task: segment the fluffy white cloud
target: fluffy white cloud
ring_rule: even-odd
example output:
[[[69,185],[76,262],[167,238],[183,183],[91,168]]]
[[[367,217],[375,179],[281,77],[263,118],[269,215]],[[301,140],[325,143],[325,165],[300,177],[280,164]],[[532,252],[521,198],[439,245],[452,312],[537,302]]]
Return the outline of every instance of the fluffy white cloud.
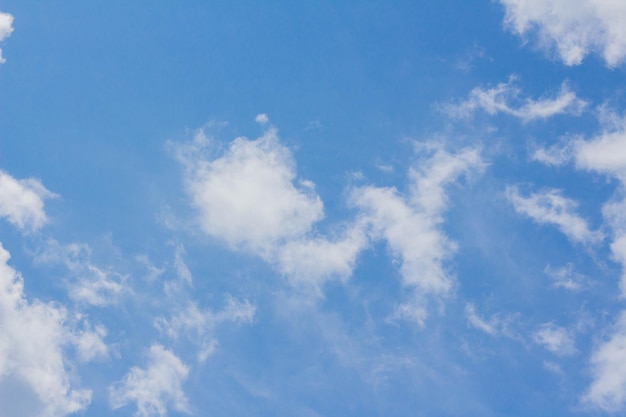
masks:
[[[414,301],[398,307],[397,314],[422,323],[426,314],[423,304],[424,295],[444,295],[452,286],[452,278],[446,270],[444,264],[456,250],[456,246],[441,229],[443,214],[447,207],[446,186],[456,181],[459,176],[483,169],[484,165],[477,149],[467,149],[455,154],[449,153],[441,149],[436,149],[431,157],[409,171],[410,185],[408,196],[403,196],[394,188],[383,188],[368,186],[354,189],[351,194],[351,203],[360,210],[372,239],[382,239],[386,241],[393,255],[400,263],[400,270],[403,285],[413,289]]]
[[[563,327],[557,326],[552,323],[545,323],[533,334],[533,340],[538,344],[542,346],[549,351],[560,356],[567,356],[576,353],[576,350],[573,337],[569,331]]]
[[[536,222],[540,224],[553,224],[572,241],[586,244],[597,243],[603,239],[602,233],[598,231],[591,231],[586,221],[576,214],[575,210],[577,206],[576,202],[563,196],[559,190],[550,189],[530,194],[528,197],[522,196],[517,188],[511,186],[506,188],[506,195],[508,199],[513,205],[517,212],[528,216]]]
[[[575,93],[571,91],[566,83],[562,84],[559,93],[554,97],[546,97],[537,99],[521,98],[521,92],[515,83],[516,78],[512,76],[507,83],[499,83],[495,88],[485,89],[478,87],[471,91],[467,100],[457,104],[449,104],[441,107],[442,111],[453,117],[469,117],[480,109],[491,115],[502,113],[516,117],[526,122],[538,119],[545,119],[560,114],[566,114],[579,115],[587,105],[585,101],[578,98]]]
[[[230,143],[227,150],[217,158],[213,153],[216,146],[201,132],[197,134],[192,143],[174,146],[176,156],[185,168],[185,185],[199,216],[200,225],[205,233],[226,243],[234,249],[250,251],[270,263],[295,285],[307,287],[319,292],[319,286],[326,280],[333,277],[344,278],[351,274],[358,254],[367,243],[364,233],[358,226],[348,226],[344,232],[330,238],[313,233],[314,225],[324,217],[323,204],[310,181],[297,179],[295,165],[290,150],[280,143],[276,129],[269,127],[261,137],[255,140],[239,138]],[[266,115],[258,115],[257,122],[266,125],[269,121]]]
[[[59,306],[38,301],[28,301],[24,296],[23,281],[20,275],[7,264],[10,255],[0,244],[0,329],[0,384],[6,383],[7,378],[15,377],[25,384],[34,392],[42,407],[38,415],[48,417],[57,417],[83,410],[90,404],[91,394],[89,390],[73,388],[72,379],[67,366],[64,350],[67,345],[76,344],[84,359],[89,360],[98,355],[89,345],[95,343],[87,341],[93,338],[92,332],[88,329],[82,332],[75,332],[67,327],[68,317],[66,310]]]
[[[0,42],[7,38],[12,33],[13,29],[12,25],[13,21],[13,17],[11,14],[0,12]],[[2,49],[0,49],[0,64],[7,62],[2,55]]]
[[[288,149],[279,143],[276,130],[270,127],[263,136],[255,140],[236,138],[221,157],[212,160],[203,158],[207,151],[208,139],[201,133],[197,135],[192,147],[178,147],[178,157],[186,168],[185,185],[200,216],[200,225],[204,231],[236,248],[247,249],[266,257],[271,256],[276,246],[286,240],[301,237],[309,231],[314,223],[323,217],[323,204],[314,191],[312,183],[301,180],[298,187],[294,183],[296,178],[295,165]]]
[[[544,47],[555,47],[558,54],[566,65],[576,65],[581,63],[585,56],[592,52],[601,54],[609,66],[615,66],[621,64],[626,56],[626,27],[623,23],[626,19],[626,3],[620,0],[499,0],[506,8],[505,22],[509,29],[518,35],[525,36],[531,33],[536,33],[540,44]]]
[[[38,180],[32,179],[17,180],[5,172],[0,171],[0,217],[6,218],[9,222],[23,231],[35,231],[42,227],[47,221],[47,217],[44,210],[44,199],[56,196],[46,189]]]
[[[412,301],[399,306],[395,314],[422,322],[426,314],[423,303],[426,295],[444,295],[451,287],[452,279],[445,270],[444,263],[454,253],[456,246],[440,229],[447,206],[446,187],[464,174],[482,170],[483,166],[478,150],[469,148],[453,154],[431,144],[421,146],[429,152],[430,157],[422,160],[409,173],[410,185],[408,195],[404,196],[394,188],[358,187],[349,190],[349,204],[359,212],[353,221],[331,228],[328,236],[317,234],[314,225],[324,217],[322,201],[315,193],[313,184],[304,180],[297,181],[294,162],[288,149],[279,143],[276,129],[270,128],[258,139],[253,141],[243,138],[235,139],[221,156],[211,155],[211,142],[200,132],[191,143],[174,146],[176,156],[185,168],[185,185],[197,210],[203,230],[236,249],[247,250],[259,255],[287,277],[292,285],[307,288],[320,296],[322,283],[331,278],[345,280],[351,275],[360,252],[373,240],[386,240],[392,254],[399,262],[403,285],[412,288]],[[262,124],[268,123],[264,117],[257,117]]]
[[[593,374],[593,379],[592,384],[583,398],[584,401],[608,411],[616,412],[622,409],[626,406],[626,312],[623,312],[615,325],[612,333],[608,340],[601,343],[592,355],[591,362]]]
[[[335,277],[344,280],[350,276],[355,266],[357,258],[362,249],[368,244],[368,239],[362,224],[356,224],[345,231],[341,237],[335,240],[330,240],[324,237],[308,237],[287,242],[280,248],[276,255],[277,269],[290,279],[291,283],[296,286],[305,286],[311,289],[319,291],[321,284],[329,277]]]
[[[85,244],[75,243],[64,245],[50,238],[42,248],[41,252],[37,254],[35,260],[40,263],[57,264],[63,264],[71,274],[68,280],[70,298],[77,302],[101,307],[107,305],[115,303],[124,294],[131,291],[126,282],[127,277],[111,268],[105,268],[94,265],[91,259],[91,248]]]
[[[145,368],[133,367],[122,380],[110,388],[110,402],[114,410],[135,402],[137,410],[134,415],[138,417],[166,416],[168,408],[172,408],[176,411],[189,413],[188,402],[181,385],[187,377],[189,370],[177,356],[160,345],[156,344],[151,346],[147,355],[147,364]]]

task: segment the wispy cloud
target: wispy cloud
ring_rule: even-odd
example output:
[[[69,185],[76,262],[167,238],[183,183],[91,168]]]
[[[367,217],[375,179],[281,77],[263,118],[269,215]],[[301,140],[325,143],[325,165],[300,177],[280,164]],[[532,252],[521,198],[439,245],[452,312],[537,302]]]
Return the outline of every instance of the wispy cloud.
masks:
[[[563,327],[558,326],[553,323],[543,323],[533,335],[533,340],[538,344],[542,346],[547,350],[559,356],[569,356],[576,353],[574,338],[569,330]]]
[[[147,354],[147,363],[145,368],[135,367],[131,368],[128,373],[121,381],[110,387],[110,401],[113,409],[118,409],[134,402],[136,406],[135,416],[140,417],[165,416],[170,408],[178,412],[189,413],[188,401],[181,385],[188,377],[189,369],[175,354],[158,344],[153,344]]]
[[[47,217],[44,208],[44,199],[57,196],[49,191],[37,179],[30,179],[18,180],[0,170],[0,217],[4,217],[12,224],[24,232],[30,232],[38,230],[47,223]]]
[[[566,114],[579,115],[587,105],[587,102],[577,97],[575,93],[571,91],[567,83],[563,83],[558,94],[554,97],[546,97],[535,99],[521,97],[521,91],[516,84],[516,77],[511,76],[508,82],[499,84],[495,87],[486,89],[477,87],[470,92],[468,99],[457,104],[447,104],[439,107],[442,111],[452,117],[459,118],[470,117],[477,111],[481,110],[490,115],[495,115],[501,113],[510,115],[518,118],[525,122],[541,119],[546,119],[559,114]]]
[[[8,13],[0,12],[0,42],[6,39],[13,31],[12,22],[13,24],[13,16]],[[0,64],[5,63],[6,61],[2,54],[2,49],[0,49]]]
[[[127,276],[110,267],[97,266],[91,259],[91,249],[89,245],[81,243],[62,244],[52,239],[48,239],[42,246],[40,251],[35,256],[36,261],[43,264],[60,264],[65,266],[69,273],[68,280],[69,294],[73,301],[100,307],[116,303],[122,295],[131,291],[130,287],[127,282]]]
[[[562,267],[555,268],[548,265],[543,271],[552,279],[554,287],[561,288],[572,291],[579,291],[587,286],[587,278],[581,274],[577,273],[573,268],[573,265],[570,263]]]
[[[506,190],[507,199],[512,203],[516,211],[529,217],[539,224],[553,224],[572,241],[585,244],[591,244],[600,242],[603,238],[603,234],[598,231],[592,231],[585,220],[576,214],[577,203],[575,201],[563,196],[561,191],[553,189],[544,190],[539,192],[533,193],[526,197],[521,194],[517,187],[509,186]]]
[[[530,34],[536,34],[540,45],[547,48],[555,48],[560,59],[567,65],[576,65],[581,63],[585,56],[593,52],[601,54],[608,66],[614,67],[622,63],[626,57],[626,33],[623,23],[626,18],[626,3],[619,1],[589,0],[570,1],[554,0],[500,0],[506,11],[505,23],[511,31],[524,37]]]

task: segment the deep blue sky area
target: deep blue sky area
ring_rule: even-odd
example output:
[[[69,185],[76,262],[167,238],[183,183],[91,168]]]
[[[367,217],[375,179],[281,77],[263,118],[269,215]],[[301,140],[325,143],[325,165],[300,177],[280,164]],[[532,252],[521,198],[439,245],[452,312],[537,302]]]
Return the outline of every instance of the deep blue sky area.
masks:
[[[151,416],[587,416],[618,415],[626,410],[626,188],[626,37],[622,29],[626,8],[621,0],[584,0],[567,5],[558,0],[237,2],[19,1],[0,1],[0,417]]]

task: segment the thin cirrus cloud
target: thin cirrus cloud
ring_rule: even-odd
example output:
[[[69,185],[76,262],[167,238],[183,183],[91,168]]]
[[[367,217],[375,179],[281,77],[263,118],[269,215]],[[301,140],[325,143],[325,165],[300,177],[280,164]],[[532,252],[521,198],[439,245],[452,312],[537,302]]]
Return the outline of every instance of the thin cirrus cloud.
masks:
[[[147,353],[147,363],[145,368],[137,367],[132,367],[123,379],[110,387],[110,402],[113,409],[118,409],[133,403],[137,406],[134,415],[138,417],[165,416],[170,408],[180,412],[189,413],[188,400],[183,390],[182,385],[189,373],[189,368],[172,352],[159,344],[152,344]]]
[[[466,118],[481,110],[490,115],[505,114],[515,117],[526,123],[534,120],[546,119],[559,114],[580,115],[587,105],[587,102],[579,98],[569,87],[567,83],[563,83],[557,95],[553,97],[545,97],[534,99],[527,97],[521,97],[521,89],[516,85],[517,77],[511,76],[507,82],[499,84],[492,88],[485,88],[477,87],[472,90],[466,100],[456,104],[447,104],[439,106],[441,111],[454,118]]]
[[[28,179],[18,180],[7,173],[0,171],[0,217],[4,217],[13,225],[25,233],[36,231],[46,224],[48,220],[44,208],[44,199],[57,196],[49,191],[37,179]]]
[[[553,189],[548,189],[525,196],[519,191],[518,187],[510,186],[506,190],[506,196],[518,213],[523,214],[529,217],[539,224],[549,224],[554,225],[573,242],[585,244],[592,244],[600,242],[603,238],[603,234],[599,231],[592,231],[585,220],[576,213],[577,203],[573,200],[563,196],[561,191]]]
[[[113,268],[98,266],[91,260],[91,249],[89,245],[81,243],[62,244],[53,239],[48,239],[42,245],[39,252],[35,256],[35,260],[38,264],[51,265],[60,264],[66,268],[68,275],[67,283],[69,296],[75,302],[87,305],[102,307],[116,303],[125,294],[129,293],[131,289],[127,282],[127,276],[118,272]]]
[[[505,23],[509,30],[523,37],[536,34],[539,45],[545,48],[554,48],[560,59],[567,65],[579,65],[589,53],[599,53],[609,67],[614,67],[623,63],[626,56],[626,30],[624,24],[626,17],[626,3],[619,0],[581,0],[577,1],[555,0],[500,0],[506,9]]]
[[[82,330],[65,308],[56,304],[34,300],[30,301],[25,297],[23,280],[19,273],[7,264],[11,256],[0,244],[0,326],[3,330],[0,334],[0,387],[10,379],[15,378],[28,387],[34,398],[14,398],[19,402],[36,402],[38,410],[36,414],[46,417],[62,416],[86,409],[91,401],[91,391],[87,389],[77,388],[68,366],[71,359],[68,355],[68,349],[74,346],[81,361],[88,361],[108,356],[108,349],[103,340],[107,330],[100,326],[93,327],[82,319]],[[0,405],[0,411],[5,410],[10,404]]]

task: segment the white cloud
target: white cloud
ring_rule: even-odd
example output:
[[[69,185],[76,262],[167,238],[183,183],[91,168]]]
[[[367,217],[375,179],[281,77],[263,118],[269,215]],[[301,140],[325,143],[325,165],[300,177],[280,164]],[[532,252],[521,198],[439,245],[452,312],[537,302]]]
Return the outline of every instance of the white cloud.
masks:
[[[491,335],[495,335],[498,331],[497,327],[498,323],[492,318],[492,319],[488,321],[480,317],[477,313],[474,305],[469,302],[466,306],[465,311],[468,322],[470,325],[482,331]]]
[[[518,213],[528,216],[536,222],[540,224],[553,224],[573,242],[588,244],[600,242],[603,238],[602,232],[597,231],[591,231],[586,221],[575,213],[577,203],[573,200],[564,197],[559,190],[552,189],[546,190],[531,194],[527,197],[521,195],[517,187],[509,186],[506,190],[507,199],[511,202]]]
[[[572,291],[579,291],[587,285],[587,281],[586,277],[578,273],[573,270],[573,266],[571,263],[559,268],[554,268],[549,265],[543,270],[553,281],[553,286],[557,288],[563,288]]]
[[[256,309],[248,300],[239,301],[229,296],[226,298],[226,304],[221,311],[214,312],[210,310],[202,310],[194,302],[188,301],[183,308],[177,310],[170,319],[159,317],[155,322],[155,327],[169,336],[169,337],[176,338],[183,334],[189,337],[200,345],[200,351],[198,356],[199,362],[204,362],[208,357],[216,349],[217,343],[213,338],[213,332],[216,326],[226,322],[232,322],[238,324],[252,323]]]
[[[557,96],[552,98],[546,97],[535,100],[528,98],[520,98],[521,92],[515,83],[516,79],[513,75],[508,82],[499,84],[492,89],[475,88],[471,91],[467,100],[455,105],[449,104],[441,107],[442,111],[453,117],[469,117],[480,109],[491,115],[502,113],[516,117],[526,122],[538,119],[544,119],[561,114],[579,115],[587,105],[585,101],[578,98],[575,93],[570,90],[567,83],[563,83]]]
[[[545,323],[533,334],[533,340],[538,344],[542,346],[547,350],[560,356],[567,356],[576,353],[576,350],[573,337],[569,331],[563,327],[557,326],[552,323]]]
[[[622,264],[623,271],[620,286],[621,286],[622,296],[626,296],[626,199],[623,192],[626,188],[626,117],[617,115],[605,109],[601,109],[602,121],[606,124],[604,132],[589,140],[575,140],[572,145],[575,163],[577,168],[601,173],[615,178],[620,182],[621,188],[614,200],[605,204],[603,208],[603,215],[605,220],[612,232],[612,239],[611,248],[614,260]]]
[[[546,148],[538,147],[534,150],[531,156],[531,160],[536,161],[549,166],[560,166],[566,163],[572,158],[574,150],[572,144],[575,142],[568,142],[566,143],[559,143]]]
[[[47,217],[44,210],[44,199],[56,196],[46,189],[38,180],[32,179],[17,180],[5,172],[0,171],[0,217],[5,217],[9,222],[23,231],[35,231],[42,227],[47,221]]]
[[[276,256],[277,269],[291,280],[292,284],[299,286],[303,285],[318,291],[322,283],[329,277],[336,277],[343,280],[349,278],[355,266],[357,258],[362,249],[368,244],[368,239],[365,233],[363,225],[357,224],[346,230],[343,236],[335,240],[330,240],[323,237],[309,237],[286,242],[279,250]]]
[[[126,282],[127,277],[111,268],[105,268],[94,265],[91,259],[91,248],[85,244],[74,243],[65,246],[50,238],[45,243],[40,253],[36,255],[35,260],[40,263],[57,264],[64,264],[70,273],[69,284],[69,295],[74,301],[100,307],[115,303],[125,293],[131,291]]]
[[[477,149],[465,149],[455,155],[438,148],[431,157],[409,172],[410,188],[408,196],[404,197],[394,188],[383,188],[368,186],[354,189],[351,194],[351,203],[360,210],[372,239],[376,240],[381,239],[386,241],[393,255],[400,263],[400,270],[403,286],[412,288],[414,300],[398,307],[397,316],[405,316],[420,323],[424,320],[426,312],[423,306],[424,295],[445,295],[452,285],[452,278],[445,268],[445,263],[456,250],[456,244],[447,237],[440,227],[443,222],[443,214],[447,207],[446,186],[455,181],[461,175],[482,170],[484,165]]]
[[[222,157],[213,159],[205,158],[209,142],[201,132],[197,135],[192,147],[177,147],[178,158],[186,168],[185,184],[200,218],[200,224],[204,232],[225,242],[235,248],[249,250],[266,258],[271,256],[277,246],[286,240],[300,238],[308,232],[314,223],[323,217],[323,204],[312,188],[310,182],[301,182],[299,186],[293,185],[296,179],[295,166],[290,151],[279,143],[276,129],[270,128],[258,140],[251,140],[241,137],[234,140]]]
[[[567,65],[576,65],[581,63],[585,56],[591,53],[600,53],[608,65],[612,67],[621,64],[626,56],[626,27],[623,23],[626,19],[626,3],[620,0],[499,0],[506,8],[505,22],[509,29],[518,35],[525,36],[531,33],[538,35],[539,42],[543,47],[554,48],[561,59]]]
[[[368,241],[359,225],[345,226],[346,230],[331,237],[320,236],[314,233],[314,225],[324,217],[323,203],[316,193],[312,182],[297,178],[295,166],[291,152],[279,142],[276,129],[270,127],[260,138],[253,140],[242,138],[235,139],[221,156],[211,155],[212,145],[203,133],[198,133],[192,143],[174,146],[176,156],[185,168],[185,185],[199,216],[199,222],[204,232],[224,242],[234,249],[252,252],[271,264],[295,285],[307,287],[319,293],[319,287],[329,278],[344,279],[350,275],[355,264],[358,254]],[[265,115],[261,115],[257,117],[264,124]]]
[[[187,377],[189,370],[178,357],[160,345],[156,344],[151,346],[147,355],[147,364],[145,368],[133,367],[123,379],[116,384],[110,387],[110,402],[114,410],[135,402],[137,410],[134,415],[138,417],[165,416],[169,407],[179,412],[189,412],[188,402],[181,385]]]
[[[5,39],[10,36],[13,31],[12,22],[13,24],[13,17],[11,14],[0,12],[0,43]],[[5,63],[6,59],[3,58],[2,53],[2,49],[0,49],[0,64]]]
[[[88,331],[76,333],[67,327],[68,319],[66,310],[59,306],[38,301],[28,301],[24,296],[23,281],[20,275],[7,264],[10,255],[0,244],[0,329],[0,384],[5,383],[7,378],[14,377],[22,381],[35,393],[43,408],[37,415],[48,417],[58,417],[86,409],[91,399],[91,391],[83,389],[75,389],[66,362],[64,347],[76,343],[80,351],[86,353],[90,349],[81,349],[81,342],[84,348]],[[89,360],[91,355],[86,354],[84,359]]]
[[[452,279],[445,270],[444,263],[454,253],[456,246],[440,229],[447,203],[445,188],[460,176],[482,170],[483,165],[477,149],[466,149],[453,155],[432,144],[422,145],[432,155],[409,172],[410,188],[407,196],[401,195],[395,188],[359,187],[350,190],[349,204],[359,212],[353,221],[330,228],[327,236],[317,234],[314,225],[324,217],[323,206],[310,181],[297,180],[293,159],[288,149],[279,143],[276,129],[270,128],[258,139],[253,141],[243,138],[236,138],[222,155],[211,154],[211,142],[200,132],[191,143],[173,146],[176,156],[185,168],[185,183],[193,204],[197,210],[202,228],[206,233],[226,243],[234,249],[250,251],[260,256],[288,278],[292,285],[313,290],[316,295],[320,295],[322,283],[331,278],[345,280],[351,275],[360,252],[373,240],[386,240],[394,258],[399,261],[403,285],[413,289],[411,302],[398,306],[396,316],[410,317],[419,323],[426,315],[422,302],[425,295],[444,295],[451,287]]]
[[[96,359],[109,357],[109,346],[103,341],[107,334],[107,331],[105,327],[101,325],[96,326],[92,329],[88,322],[86,324],[87,328],[81,332],[77,333],[74,339],[74,343],[76,347],[80,360],[84,362],[89,362]]]
[[[587,392],[583,397],[583,401],[590,404],[610,412],[616,412],[623,409],[626,405],[626,313],[623,312],[617,322],[609,339],[601,343],[596,349],[592,356],[591,361],[593,376],[593,380]]]

